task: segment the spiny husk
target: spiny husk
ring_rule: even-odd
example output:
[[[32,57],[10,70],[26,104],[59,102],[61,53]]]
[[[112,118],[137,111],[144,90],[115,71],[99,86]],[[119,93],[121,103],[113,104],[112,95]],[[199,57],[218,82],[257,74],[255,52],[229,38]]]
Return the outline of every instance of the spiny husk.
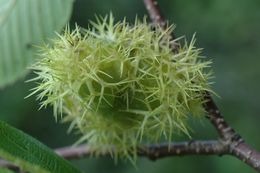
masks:
[[[32,68],[38,76],[32,80],[38,80],[38,85],[31,94],[38,93],[38,99],[43,100],[41,106],[52,105],[55,117],[60,113],[65,121],[70,121],[72,129],[76,128],[80,130],[82,137],[78,142],[87,142],[97,154],[113,146],[113,153],[132,159],[136,154],[137,147],[144,142],[155,143],[162,138],[171,142],[173,134],[181,132],[189,135],[186,119],[190,116],[203,113],[202,104],[202,98],[205,91],[210,91],[208,79],[211,75],[205,70],[209,65],[210,61],[201,61],[200,50],[194,47],[194,38],[189,44],[185,43],[176,54],[171,50],[171,41],[168,36],[172,30],[172,26],[165,30],[147,24],[146,20],[140,21],[136,20],[133,26],[125,21],[115,23],[112,15],[104,18],[98,18],[96,23],[92,23],[92,28],[85,30],[78,27],[72,31],[67,27],[63,34],[53,41],[51,46],[46,45],[41,52],[41,58]]]

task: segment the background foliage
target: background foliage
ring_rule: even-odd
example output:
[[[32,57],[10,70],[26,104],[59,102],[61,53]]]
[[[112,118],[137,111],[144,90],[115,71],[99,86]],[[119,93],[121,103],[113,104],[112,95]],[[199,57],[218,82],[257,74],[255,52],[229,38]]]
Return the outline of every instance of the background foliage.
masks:
[[[258,113],[260,112],[259,102],[260,94],[259,90],[260,86],[260,33],[259,12],[260,4],[260,0],[251,0],[247,1],[241,0],[177,0],[173,1],[161,0],[160,4],[165,16],[177,25],[175,33],[178,36],[186,35],[188,41],[195,31],[197,34],[197,46],[204,48],[204,55],[212,59],[215,76],[213,88],[221,97],[216,99],[220,108],[227,120],[247,141],[260,151],[259,124],[260,118]],[[33,74],[29,74],[24,78],[13,84],[0,90],[0,119],[5,121],[21,129],[51,147],[59,147],[72,144],[76,140],[77,134],[66,134],[67,124],[56,124],[52,115],[52,110],[48,109],[38,111],[39,103],[36,102],[34,97],[24,100],[29,91],[27,91],[35,85],[30,83],[23,83],[27,79],[32,78]],[[186,157],[177,157],[164,159],[153,162],[144,158],[140,158],[137,163],[138,169],[134,168],[131,164],[122,161],[115,165],[113,160],[109,158],[89,158],[82,160],[72,162],[83,170],[100,173],[105,172],[117,173],[122,172],[127,173],[152,172],[150,173],[165,172],[210,172],[214,173],[223,172],[244,172],[253,173],[253,170],[238,160],[228,156],[224,156],[220,158],[216,156],[188,156]],[[104,15],[112,11],[117,20],[119,20],[126,16],[128,20],[133,21],[136,15],[142,17],[146,12],[141,0],[133,0],[129,1],[123,0],[76,0],[70,22],[73,27],[75,22],[82,26],[88,26],[88,20],[93,20],[95,14]],[[194,131],[192,135],[195,138],[214,138],[217,136],[210,124],[206,121],[200,122],[192,122]],[[176,140],[187,139],[183,136]]]

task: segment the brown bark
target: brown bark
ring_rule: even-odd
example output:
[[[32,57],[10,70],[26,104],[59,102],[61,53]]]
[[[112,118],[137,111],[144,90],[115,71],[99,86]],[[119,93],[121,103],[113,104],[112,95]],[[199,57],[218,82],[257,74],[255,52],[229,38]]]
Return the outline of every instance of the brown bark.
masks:
[[[224,118],[221,114],[220,111],[214,101],[209,92],[206,92],[204,98],[205,99],[204,108],[208,114],[206,117],[208,118],[217,131],[220,137],[220,139],[225,146],[229,148],[228,152],[224,154],[228,154],[236,157],[247,164],[255,169],[255,170],[260,171],[260,153],[253,148],[246,144],[242,137],[226,122]],[[163,28],[167,27],[166,26],[166,21],[161,14],[158,4],[156,0],[143,0],[153,22],[158,24]],[[171,38],[175,38],[174,34]],[[174,47],[172,51],[176,51]],[[220,154],[218,153],[216,152],[216,154]]]

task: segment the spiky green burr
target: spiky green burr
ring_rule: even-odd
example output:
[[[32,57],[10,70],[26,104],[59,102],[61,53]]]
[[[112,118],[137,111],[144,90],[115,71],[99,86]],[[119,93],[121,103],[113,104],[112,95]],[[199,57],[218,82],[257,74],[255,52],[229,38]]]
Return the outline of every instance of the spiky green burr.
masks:
[[[67,28],[62,35],[52,41],[52,46],[45,46],[40,53],[41,58],[32,68],[38,76],[34,79],[39,82],[32,94],[38,93],[38,99],[43,100],[41,106],[52,105],[56,118],[59,113],[65,121],[70,121],[73,128],[79,129],[82,135],[80,142],[87,142],[97,154],[111,146],[115,147],[113,152],[122,156],[135,156],[137,148],[144,143],[156,143],[162,139],[171,141],[175,134],[182,132],[189,135],[188,127],[186,121],[191,116],[203,113],[202,105],[204,92],[209,90],[208,78],[212,75],[205,69],[209,67],[210,61],[202,61],[199,49],[194,48],[194,38],[190,44],[185,43],[176,54],[171,50],[171,41],[168,37],[172,29],[171,27],[166,31],[148,24],[145,20],[141,21],[136,20],[134,26],[125,21],[116,23],[111,15],[102,19],[98,19],[97,23],[92,23],[92,28],[84,30],[78,27],[72,32]]]

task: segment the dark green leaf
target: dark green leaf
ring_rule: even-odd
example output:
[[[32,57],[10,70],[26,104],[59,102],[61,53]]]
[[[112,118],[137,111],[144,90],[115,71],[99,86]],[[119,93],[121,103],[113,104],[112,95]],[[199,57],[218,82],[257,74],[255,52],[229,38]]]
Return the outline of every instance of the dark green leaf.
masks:
[[[0,122],[0,157],[1,157],[14,163],[23,169],[23,170],[35,173],[79,173],[81,172],[74,167],[67,161],[62,158],[56,154],[50,149],[35,139],[26,134],[19,130],[1,121]]]

